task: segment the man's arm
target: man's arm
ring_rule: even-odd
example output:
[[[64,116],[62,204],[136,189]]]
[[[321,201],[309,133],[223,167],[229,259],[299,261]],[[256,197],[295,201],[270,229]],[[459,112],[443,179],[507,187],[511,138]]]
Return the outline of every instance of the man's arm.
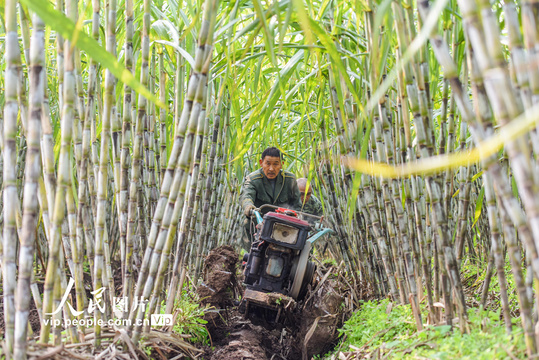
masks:
[[[247,176],[242,188],[240,196],[240,203],[246,216],[250,216],[250,211],[255,208],[254,202],[256,197],[256,190],[249,175]]]

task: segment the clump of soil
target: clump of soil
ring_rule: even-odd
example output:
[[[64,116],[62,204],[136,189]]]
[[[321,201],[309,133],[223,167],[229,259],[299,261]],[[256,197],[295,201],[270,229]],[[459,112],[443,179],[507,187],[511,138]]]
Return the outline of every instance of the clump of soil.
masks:
[[[331,349],[338,337],[338,328],[342,327],[343,315],[343,308],[342,306],[344,299],[339,290],[339,284],[337,280],[333,279],[329,279],[320,284],[309,296],[301,308],[300,338],[303,339],[302,343],[303,353],[309,358],[314,355],[323,353]]]
[[[234,289],[236,285],[236,267],[239,257],[231,246],[222,246],[211,251],[205,260],[203,272],[203,282],[197,291],[204,304],[208,304],[222,309],[233,305],[234,295]]]
[[[219,341],[226,333],[226,323],[229,317],[229,313],[228,309],[233,306],[237,284],[236,275],[236,267],[239,257],[231,246],[222,246],[212,250],[206,258],[204,263],[202,284],[196,289],[203,305],[209,305],[212,309],[205,314],[205,320],[208,322],[207,327],[213,341]]]

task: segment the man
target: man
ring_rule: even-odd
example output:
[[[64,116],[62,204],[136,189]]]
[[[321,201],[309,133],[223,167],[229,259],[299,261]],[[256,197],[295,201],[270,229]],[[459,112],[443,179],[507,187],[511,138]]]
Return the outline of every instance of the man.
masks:
[[[307,178],[301,178],[297,179],[297,183],[300,193],[300,199],[302,206],[302,212],[308,213],[317,216],[323,216],[323,210],[322,205],[319,199],[312,195],[312,188],[310,185],[307,187]]]
[[[280,150],[275,147],[269,147],[263,151],[261,158],[259,161],[260,169],[248,175],[245,180],[240,197],[240,202],[244,212],[245,216],[249,219],[252,214],[252,210],[266,204],[298,210],[301,208],[300,200],[300,196],[295,177],[292,173],[282,170],[282,162]],[[254,228],[249,221],[246,221],[245,228],[250,242],[254,232]]]

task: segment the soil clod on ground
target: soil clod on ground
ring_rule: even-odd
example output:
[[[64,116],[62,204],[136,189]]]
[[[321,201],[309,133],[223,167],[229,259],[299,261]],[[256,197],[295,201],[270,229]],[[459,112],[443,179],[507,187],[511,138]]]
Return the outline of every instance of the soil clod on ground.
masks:
[[[300,329],[300,338],[302,338],[303,351],[309,358],[314,355],[324,353],[329,350],[335,343],[338,337],[338,328],[342,327],[343,313],[342,305],[345,298],[337,291],[339,285],[336,280],[331,279],[324,282],[315,290],[302,306]]]

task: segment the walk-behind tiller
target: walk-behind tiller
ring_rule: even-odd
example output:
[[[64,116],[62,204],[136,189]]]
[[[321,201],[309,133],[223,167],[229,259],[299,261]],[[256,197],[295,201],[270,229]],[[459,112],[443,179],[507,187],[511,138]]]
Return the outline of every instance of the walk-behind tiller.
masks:
[[[243,258],[245,281],[246,288],[240,307],[240,312],[247,316],[254,307],[276,311],[275,323],[279,321],[283,309],[288,310],[295,308],[296,302],[303,299],[307,291],[308,284],[312,282],[316,267],[309,259],[313,243],[324,235],[331,234],[333,230],[322,227],[322,218],[312,215],[270,205],[264,205],[253,211],[257,221],[256,232],[249,252]],[[272,209],[276,212],[268,212],[262,218],[261,211],[268,208]]]

